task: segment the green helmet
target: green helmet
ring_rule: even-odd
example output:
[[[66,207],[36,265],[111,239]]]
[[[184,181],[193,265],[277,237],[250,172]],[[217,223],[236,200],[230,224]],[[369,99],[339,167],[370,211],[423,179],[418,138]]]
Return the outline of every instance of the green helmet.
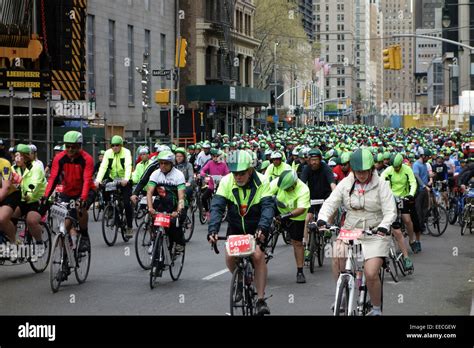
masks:
[[[177,147],[179,148],[176,148],[174,152],[176,153],[174,154],[180,153],[184,155],[185,156],[186,156],[186,152],[185,148],[181,147]]]
[[[351,153],[352,152],[344,152],[343,154],[342,152],[341,158],[340,156],[341,160],[342,161],[340,161],[342,165],[343,165],[349,162],[350,161]]]
[[[397,154],[391,158],[391,165],[394,167],[400,167],[403,163],[403,156],[401,154]]]
[[[194,150],[195,149],[195,145],[189,145],[188,148],[190,150]]]
[[[100,150],[98,154],[100,157],[100,155],[104,155],[105,154],[105,150]]]
[[[227,164],[231,172],[238,172],[246,170],[252,167],[252,158],[250,154],[246,151],[244,150],[238,150],[233,152],[228,156],[227,160]]]
[[[313,149],[308,152],[308,157],[310,158],[314,157],[318,157],[322,158],[322,154],[320,150],[318,149]]]
[[[383,162],[384,158],[383,154],[381,153],[379,153],[374,156],[375,158],[374,157],[375,162]]]
[[[77,131],[69,131],[64,134],[63,141],[65,143],[78,144],[76,143],[82,144],[83,142],[83,138],[81,133]]]
[[[112,137],[110,144],[113,145],[123,145],[123,138],[121,136],[117,135],[116,135]]]
[[[262,162],[260,167],[260,171],[265,169],[270,165],[270,161],[267,160]]]
[[[364,148],[365,149],[359,149],[354,152],[350,157],[350,164],[353,171],[363,171],[372,169],[374,162],[373,156],[370,152],[370,151]]]
[[[282,172],[278,180],[277,184],[279,189],[284,190],[286,190],[291,187],[297,182],[298,178],[297,173],[293,170],[287,170]]]
[[[222,155],[222,151],[218,149],[214,149],[216,148],[212,149],[211,150],[210,152],[211,156],[218,156]]]
[[[31,153],[31,149],[29,145],[23,144],[18,144],[16,147],[16,152],[18,152],[24,154],[29,154]]]
[[[175,155],[170,151],[163,151],[158,154],[157,159],[158,161],[162,160],[163,161],[168,161],[173,163],[175,159]]]
[[[383,159],[386,160],[390,159],[391,155],[390,152],[384,152],[383,155]]]

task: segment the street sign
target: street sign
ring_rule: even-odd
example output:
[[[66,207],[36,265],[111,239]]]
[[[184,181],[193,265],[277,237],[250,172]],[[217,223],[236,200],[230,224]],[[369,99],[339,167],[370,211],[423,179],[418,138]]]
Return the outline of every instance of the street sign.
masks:
[[[56,101],[60,101],[61,99],[61,94],[59,90],[52,90],[51,93],[51,100]]]
[[[167,69],[163,69],[159,70],[152,70],[152,76],[162,76],[160,77],[166,76],[170,76],[171,74],[171,70]]]

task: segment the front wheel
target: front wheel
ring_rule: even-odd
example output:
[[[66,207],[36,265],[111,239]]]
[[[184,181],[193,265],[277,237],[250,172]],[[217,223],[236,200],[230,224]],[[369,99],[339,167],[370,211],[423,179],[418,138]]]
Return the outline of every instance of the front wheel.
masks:
[[[457,211],[457,201],[454,199],[452,199],[449,206],[448,215],[448,220],[451,225],[455,224],[458,216]]]
[[[156,282],[158,277],[161,277],[163,271],[164,265],[164,256],[163,237],[161,233],[158,234],[160,235],[156,237],[155,242],[153,247],[151,267],[150,270],[150,288],[153,289],[156,287]]]
[[[469,229],[471,233],[471,223],[472,225],[471,216],[471,208],[466,206],[463,212],[463,223],[461,227],[461,235],[464,235],[467,228],[469,228]]]
[[[241,315],[245,316],[246,314],[244,296],[243,291],[244,293],[244,288],[243,271],[238,266],[234,271],[232,277],[230,291],[230,315],[232,316],[237,315]]]
[[[185,241],[186,243],[190,241],[192,237],[194,230],[195,224],[195,220],[194,211],[189,206],[183,228],[184,230],[184,235]]]
[[[315,231],[310,231],[309,238],[309,248],[310,258],[309,262],[310,272],[314,274],[316,257],[317,249],[317,245],[316,240]]]
[[[387,268],[394,282],[399,282],[399,276],[397,262],[396,256],[394,251],[392,250],[391,249],[389,254],[390,256],[390,261],[388,261],[388,266]]]
[[[432,208],[430,216],[428,219],[427,228],[431,235],[437,237],[441,236],[445,232],[447,228],[448,220],[448,215],[444,207],[438,206]]]
[[[94,221],[98,221],[100,217],[101,212],[104,210],[103,203],[104,205],[103,200],[102,193],[98,193],[94,202],[92,206],[93,214]]]
[[[349,303],[349,280],[346,276],[342,280],[338,289],[337,297],[334,309],[334,315],[337,316],[347,316],[349,315],[349,311],[348,307]]]
[[[57,234],[52,245],[52,253],[50,265],[50,285],[53,293],[58,292],[60,285],[63,280],[64,276],[64,269],[67,265],[63,264],[65,263],[67,257],[65,252],[64,243],[64,238],[62,234]]]
[[[107,205],[104,211],[102,222],[102,232],[105,243],[109,246],[113,246],[116,242],[118,231],[118,226],[116,226],[115,219],[116,219],[115,214],[116,213],[114,207],[111,205]]]

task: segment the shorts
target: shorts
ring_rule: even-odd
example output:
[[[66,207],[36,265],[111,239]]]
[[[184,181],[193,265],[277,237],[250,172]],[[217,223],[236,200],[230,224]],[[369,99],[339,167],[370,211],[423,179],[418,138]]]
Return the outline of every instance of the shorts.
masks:
[[[299,221],[293,220],[289,220],[286,224],[285,229],[287,230],[290,235],[291,240],[302,242],[304,234],[305,220]]]
[[[1,203],[0,201],[0,207],[4,206],[8,206],[12,208],[13,211],[20,205],[21,201],[21,192],[19,191],[15,191],[7,196]]]
[[[24,202],[20,202],[20,203],[18,206],[19,210],[20,208],[21,216],[27,216],[28,213],[32,211],[34,211],[38,212],[39,210],[39,202],[30,203]]]
[[[364,261],[369,259],[379,257],[383,258],[388,257],[389,253],[390,244],[390,240],[391,236],[381,236],[375,235],[377,236],[364,236],[359,239],[362,247],[362,252],[364,256]]]

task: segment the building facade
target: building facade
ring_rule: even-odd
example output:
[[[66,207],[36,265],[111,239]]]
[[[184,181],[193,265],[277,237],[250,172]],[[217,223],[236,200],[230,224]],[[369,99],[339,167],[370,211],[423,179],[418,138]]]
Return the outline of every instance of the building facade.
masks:
[[[111,2],[95,0],[89,0],[87,11],[87,65],[86,96],[95,98],[98,116],[106,119],[107,124],[122,126],[126,129],[126,136],[136,136],[140,134],[143,112],[141,75],[136,71],[135,67],[142,67],[144,52],[150,52],[149,61],[151,69],[170,69],[174,63],[175,32],[175,1],[165,0],[119,0]],[[161,128],[159,115],[160,107],[152,101],[153,91],[166,86],[169,82],[164,78],[153,77],[148,87],[148,91],[150,99],[148,114],[148,128],[150,137],[161,134]]]

